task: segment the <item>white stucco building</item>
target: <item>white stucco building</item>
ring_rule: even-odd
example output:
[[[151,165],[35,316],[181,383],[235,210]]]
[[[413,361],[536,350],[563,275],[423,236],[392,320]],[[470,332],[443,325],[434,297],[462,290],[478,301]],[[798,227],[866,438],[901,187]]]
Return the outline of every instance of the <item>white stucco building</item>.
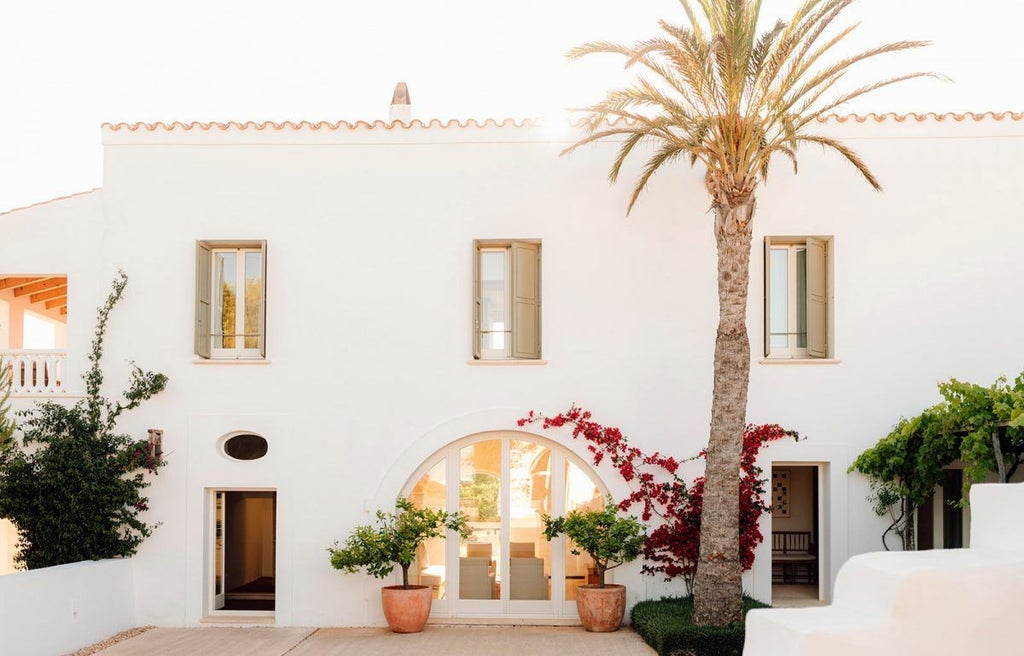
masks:
[[[126,296],[111,317],[105,358],[109,393],[119,393],[131,361],[169,376],[168,390],[124,418],[122,428],[140,437],[159,428],[168,464],[153,481],[148,521],[162,523],[132,562],[137,623],[188,626],[218,615],[280,625],[360,626],[382,623],[375,579],[331,570],[325,549],[400,493],[471,512],[477,534],[470,544],[431,545],[416,575],[436,588],[436,618],[571,621],[574,589],[588,577],[586,564],[546,544],[536,528],[537,513],[585,503],[606,490],[621,499],[629,490],[610,468],[591,469],[585,448],[563,432],[520,430],[515,421],[532,409],[553,414],[576,402],[625,432],[640,449],[690,457],[707,441],[717,309],[714,240],[702,172],[679,165],[658,175],[629,218],[624,213],[638,159],[615,187],[605,179],[617,145],[599,144],[559,157],[580,134],[523,122],[106,125],[103,188],[0,215],[0,347],[16,359],[17,408],[41,398],[77,399],[98,307],[119,267],[130,275]],[[1024,202],[1021,115],[834,117],[819,128],[846,141],[868,162],[886,188],[875,194],[841,158],[807,148],[797,177],[780,164],[759,194],[748,315],[752,354],[748,420],[796,429],[807,439],[768,447],[761,464],[791,479],[788,517],[764,517],[764,530],[808,532],[817,546],[819,597],[828,600],[837,568],[852,555],[879,549],[884,523],[870,509],[866,480],[846,473],[854,457],[888,432],[897,420],[936,402],[935,382],[954,377],[982,382],[1019,371],[1024,360],[1024,306],[1014,301],[1014,284],[1024,278],[1024,225],[1015,217]],[[635,600],[683,590],[639,574],[639,564],[614,573]],[[771,544],[766,541],[745,587],[760,599],[772,598]],[[238,434],[264,438],[266,455],[247,461],[228,456],[225,443]],[[25,314],[55,327],[47,348],[25,350]],[[934,546],[942,547],[956,518],[934,504]],[[244,457],[255,454],[245,438],[226,447]]]

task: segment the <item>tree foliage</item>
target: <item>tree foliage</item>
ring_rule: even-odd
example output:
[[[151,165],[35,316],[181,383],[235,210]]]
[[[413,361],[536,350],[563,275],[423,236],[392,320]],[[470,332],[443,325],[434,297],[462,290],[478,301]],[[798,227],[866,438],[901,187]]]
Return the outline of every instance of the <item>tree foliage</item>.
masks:
[[[586,552],[594,562],[598,573],[599,587],[605,587],[605,576],[607,571],[633,561],[640,555],[646,537],[643,525],[634,517],[619,517],[619,505],[609,497],[606,506],[601,510],[573,510],[564,517],[553,518],[545,514],[542,518],[544,523],[544,535],[549,541],[563,533],[572,541],[571,552],[576,555]]]
[[[872,486],[871,500],[878,515],[890,517],[891,523],[883,534],[883,544],[888,549],[886,537],[891,531],[899,537],[904,551],[916,548],[914,515],[917,508],[925,503],[945,477],[944,469],[956,461],[963,461],[965,493],[970,486],[995,471],[1004,482],[1016,473],[1024,457],[1024,372],[1011,383],[1003,376],[988,387],[952,379],[937,386],[943,401],[914,417],[901,419],[889,434],[857,457],[850,469],[869,476]]]
[[[119,416],[165,389],[167,376],[134,367],[122,400],[111,402],[100,394],[104,376],[100,365],[106,328],[110,312],[122,296],[128,277],[120,271],[110,294],[98,311],[96,331],[89,356],[90,368],[84,376],[87,396],[70,408],[49,400],[21,414],[21,440],[12,440],[0,452],[0,516],[12,520],[21,534],[15,561],[29,569],[81,561],[132,555],[154,528],[140,519],[149,501],[141,492],[149,485],[144,473],[154,473],[164,463],[151,452],[148,442],[115,432]]]
[[[329,550],[331,566],[351,573],[363,569],[372,576],[383,579],[389,575],[397,565],[401,568],[403,589],[409,587],[408,570],[415,558],[418,546],[427,539],[445,536],[446,529],[456,532],[465,540],[471,533],[465,516],[460,513],[449,513],[445,511],[426,508],[419,508],[406,498],[400,497],[396,501],[397,513],[376,511],[376,526],[364,525],[355,527],[341,547],[337,541]]]

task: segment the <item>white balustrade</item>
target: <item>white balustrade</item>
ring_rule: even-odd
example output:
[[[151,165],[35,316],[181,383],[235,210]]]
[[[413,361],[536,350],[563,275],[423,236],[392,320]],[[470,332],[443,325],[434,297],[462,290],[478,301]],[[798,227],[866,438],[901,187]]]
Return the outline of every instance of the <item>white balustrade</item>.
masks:
[[[66,370],[67,352],[52,350],[0,350],[0,360],[8,367],[11,374],[11,395],[35,395],[44,396],[65,394],[67,381]]]

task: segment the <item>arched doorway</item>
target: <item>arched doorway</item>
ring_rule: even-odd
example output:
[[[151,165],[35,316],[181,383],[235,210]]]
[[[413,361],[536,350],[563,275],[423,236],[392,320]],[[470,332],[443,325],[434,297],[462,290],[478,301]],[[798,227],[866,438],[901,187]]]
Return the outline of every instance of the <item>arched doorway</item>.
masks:
[[[473,533],[469,539],[430,540],[421,547],[410,576],[413,582],[434,587],[433,617],[459,617],[576,618],[576,588],[593,576],[592,563],[588,556],[571,554],[572,545],[561,537],[548,543],[543,534],[542,515],[561,515],[573,509],[602,507],[607,492],[588,465],[565,448],[549,440],[522,432],[490,432],[476,434],[454,442],[427,459],[402,490],[416,505],[466,513]]]

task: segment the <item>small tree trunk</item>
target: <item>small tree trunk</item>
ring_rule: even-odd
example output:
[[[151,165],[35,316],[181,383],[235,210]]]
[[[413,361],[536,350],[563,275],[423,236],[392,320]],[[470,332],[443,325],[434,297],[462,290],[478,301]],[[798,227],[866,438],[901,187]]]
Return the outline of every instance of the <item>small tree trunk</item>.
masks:
[[[595,562],[598,574],[599,587],[604,588],[606,584],[605,582],[606,578],[607,567],[599,563]]]
[[[1001,430],[997,427],[992,430],[992,440],[994,456],[996,461],[997,468],[997,472],[999,476],[999,483],[1007,483],[1007,476],[1005,464],[1001,447],[1000,436],[999,431]]]
[[[903,536],[903,551],[916,551],[916,504],[908,498],[904,498],[904,502],[905,524]]]
[[[408,572],[410,565],[408,564],[401,564],[403,589],[409,589],[409,581]]]
[[[716,235],[718,259],[718,285],[720,318],[715,345],[713,397],[700,535],[700,549],[694,588],[694,622],[705,625],[725,625],[742,619],[742,570],[739,557],[739,502],[740,460],[749,380],[750,350],[746,321],[754,197],[749,195],[744,203],[731,205],[716,204]]]

